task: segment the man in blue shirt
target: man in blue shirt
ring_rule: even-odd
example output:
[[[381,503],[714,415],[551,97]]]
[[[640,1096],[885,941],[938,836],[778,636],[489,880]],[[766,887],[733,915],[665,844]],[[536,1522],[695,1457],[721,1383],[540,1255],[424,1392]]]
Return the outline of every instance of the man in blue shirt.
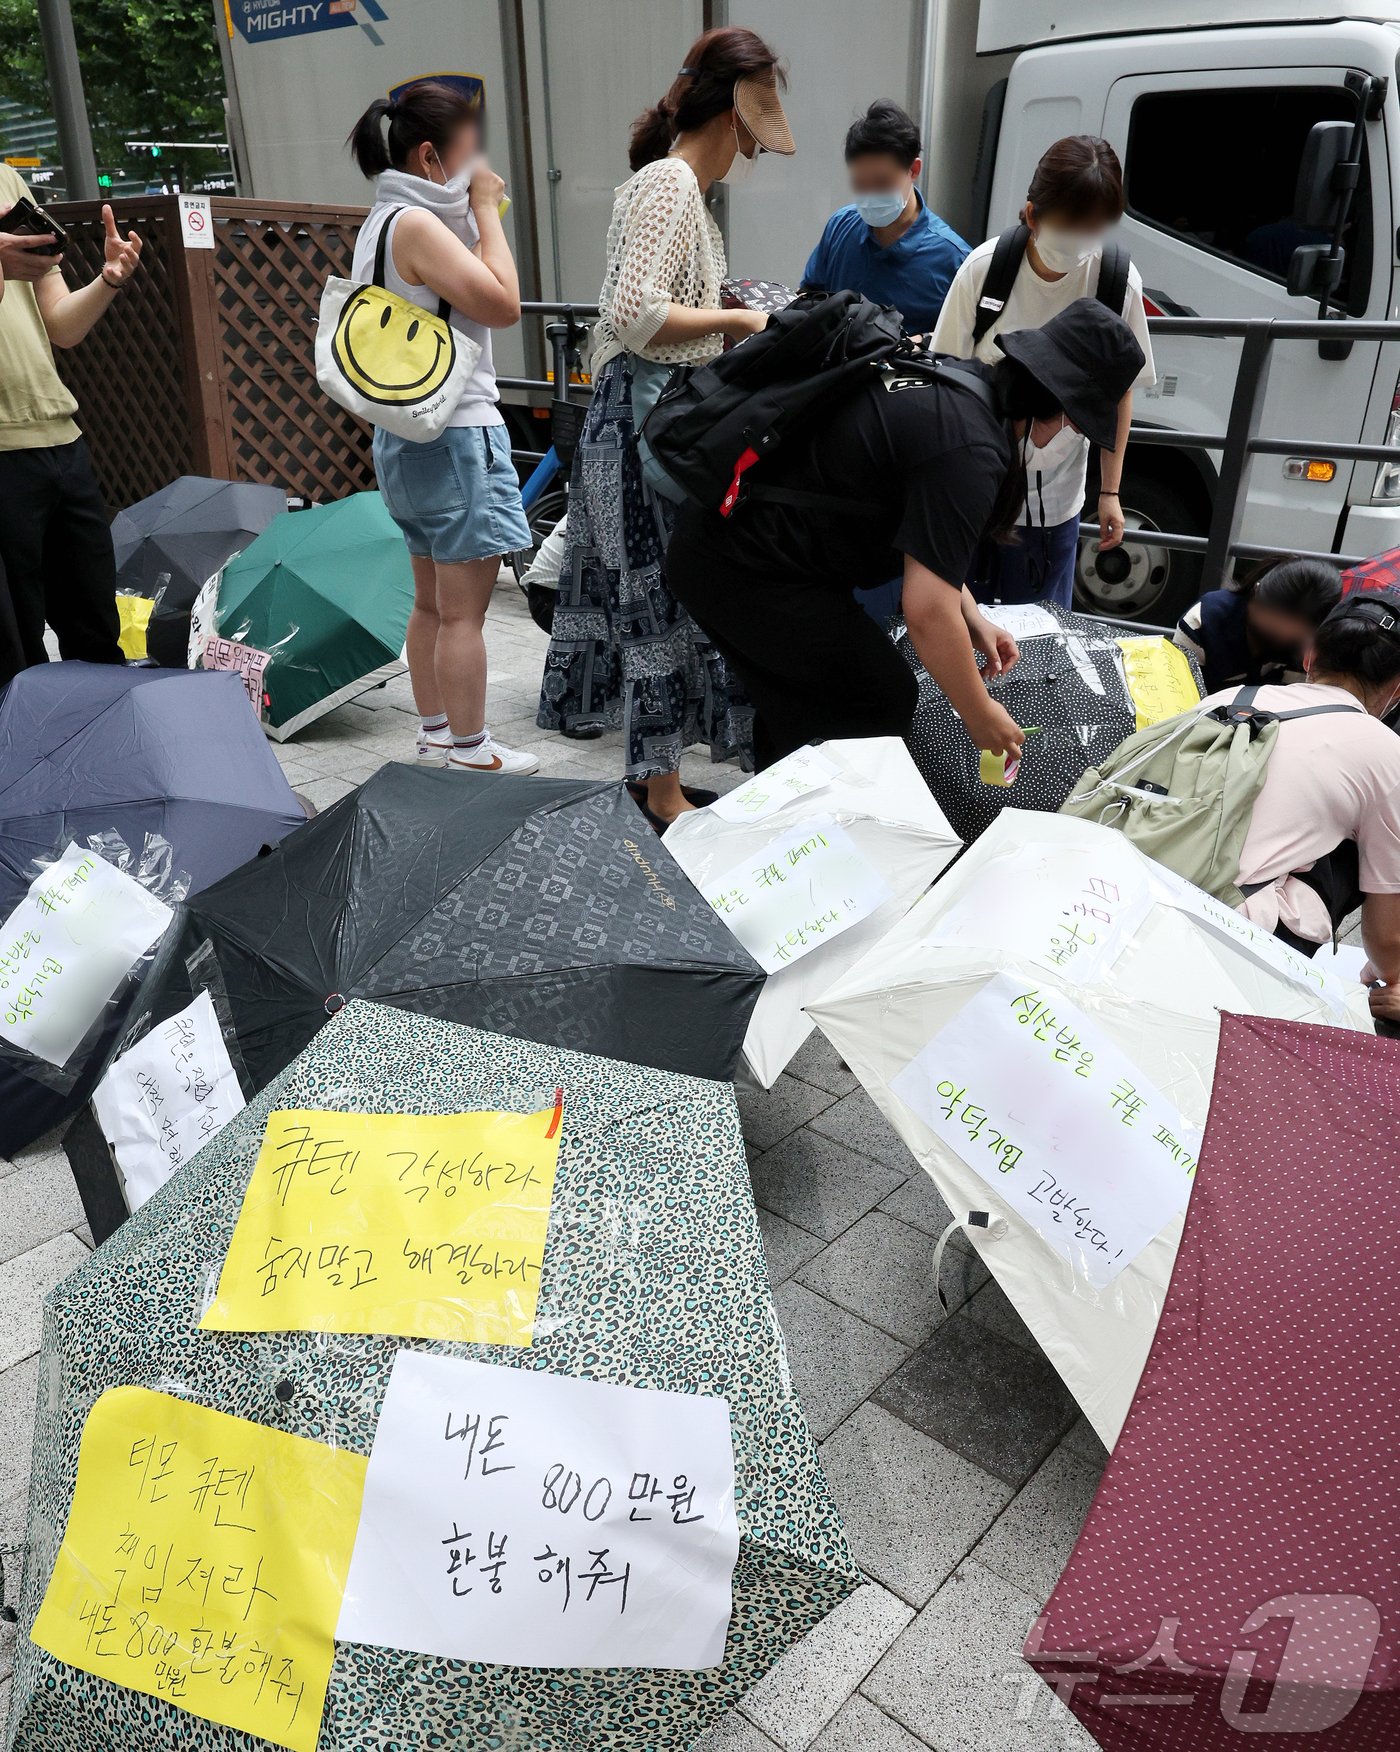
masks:
[[[952,278],[970,251],[967,243],[926,206],[916,185],[921,169],[921,140],[913,120],[893,101],[879,99],[848,130],[844,151],[854,199],[831,216],[801,278],[804,289],[827,291],[850,289],[902,312],[909,333],[932,332]]]

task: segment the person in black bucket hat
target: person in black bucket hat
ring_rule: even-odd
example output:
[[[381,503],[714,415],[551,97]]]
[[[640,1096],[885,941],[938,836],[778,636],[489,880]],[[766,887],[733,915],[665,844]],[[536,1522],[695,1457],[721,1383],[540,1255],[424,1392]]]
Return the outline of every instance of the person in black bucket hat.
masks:
[[[916,652],[979,748],[1017,758],[1024,732],[987,691],[974,652],[984,653],[989,678],[1012,666],[1019,655],[1013,638],[985,618],[964,583],[983,540],[1015,540],[1014,521],[1025,495],[1021,443],[1067,421],[1097,445],[1114,448],[1117,404],[1142,368],[1144,354],[1128,325],[1096,299],[1078,300],[1039,329],[1001,337],[1003,358],[991,366],[964,360],[935,375],[893,365],[877,370],[753,471],[754,490],[731,518],[690,502],[680,508],[665,562],[671,588],[736,671],[755,710],[754,755],[760,768],[811,741],[904,734],[917,708],[917,684],[910,666],[851,594],[902,572],[904,615]],[[764,496],[768,486],[795,492],[801,504]]]

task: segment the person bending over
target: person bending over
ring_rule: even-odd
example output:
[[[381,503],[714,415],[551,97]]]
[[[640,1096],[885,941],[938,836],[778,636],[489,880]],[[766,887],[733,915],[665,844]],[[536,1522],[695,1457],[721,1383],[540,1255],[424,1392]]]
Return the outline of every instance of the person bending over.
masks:
[[[755,760],[760,768],[812,740],[904,734],[918,704],[916,678],[895,647],[852,597],[852,588],[880,583],[902,569],[905,619],[917,653],[979,747],[1015,757],[1024,739],[1020,727],[987,692],[974,655],[981,650],[992,677],[1011,665],[1019,654],[1012,638],[985,618],[963,585],[984,535],[1009,535],[1025,488],[1018,459],[1024,434],[1069,421],[1095,443],[1111,448],[1116,440],[1116,406],[1143,366],[1143,353],[1127,324],[1096,300],[1082,299],[1041,328],[1002,335],[997,365],[961,364],[935,377],[893,368],[871,371],[870,382],[816,416],[810,436],[795,437],[756,472],[754,486],[730,519],[690,503],[680,510],[667,555],[667,574],[675,593],[738,673],[755,708]],[[823,512],[763,498],[769,485],[861,502],[865,515],[838,508]]]
[[[1318,627],[1341,599],[1340,568],[1325,561],[1294,558],[1270,562],[1254,571],[1239,588],[1228,587],[1209,592],[1180,617],[1173,641],[1199,662],[1208,692],[1232,686],[1300,680],[1304,654]]]

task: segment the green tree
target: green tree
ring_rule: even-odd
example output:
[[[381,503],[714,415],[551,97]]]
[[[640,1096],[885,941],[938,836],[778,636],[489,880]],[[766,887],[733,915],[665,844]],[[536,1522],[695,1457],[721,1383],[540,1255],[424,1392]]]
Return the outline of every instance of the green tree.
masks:
[[[122,145],[126,139],[223,138],[223,77],[210,0],[72,0],[74,27],[98,160],[114,165],[127,158]],[[0,93],[44,115],[52,110],[35,0],[0,0]],[[203,158],[190,161],[195,174],[214,165]]]

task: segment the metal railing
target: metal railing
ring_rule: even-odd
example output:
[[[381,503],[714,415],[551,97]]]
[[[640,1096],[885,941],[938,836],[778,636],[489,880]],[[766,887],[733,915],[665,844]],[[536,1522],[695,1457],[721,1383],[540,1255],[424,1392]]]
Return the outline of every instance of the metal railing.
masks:
[[[1400,340],[1400,322],[1255,318],[1241,319],[1161,316],[1147,319],[1153,337],[1209,338],[1242,342],[1225,432],[1192,432],[1135,424],[1129,429],[1132,444],[1220,453],[1209,530],[1205,536],[1171,531],[1128,529],[1124,544],[1202,555],[1205,588],[1214,587],[1234,559],[1317,558],[1348,566],[1368,557],[1250,543],[1241,540],[1249,462],[1255,455],[1298,456],[1340,462],[1400,463],[1400,447],[1295,437],[1267,437],[1260,434],[1273,347],[1280,342]],[[587,399],[592,390],[570,380],[579,367],[582,344],[598,311],[595,305],[541,302],[522,303],[522,314],[547,318],[545,332],[552,354],[552,377],[544,379],[501,377],[501,387],[549,395],[556,403]],[[521,451],[516,456],[537,462],[544,453]]]

